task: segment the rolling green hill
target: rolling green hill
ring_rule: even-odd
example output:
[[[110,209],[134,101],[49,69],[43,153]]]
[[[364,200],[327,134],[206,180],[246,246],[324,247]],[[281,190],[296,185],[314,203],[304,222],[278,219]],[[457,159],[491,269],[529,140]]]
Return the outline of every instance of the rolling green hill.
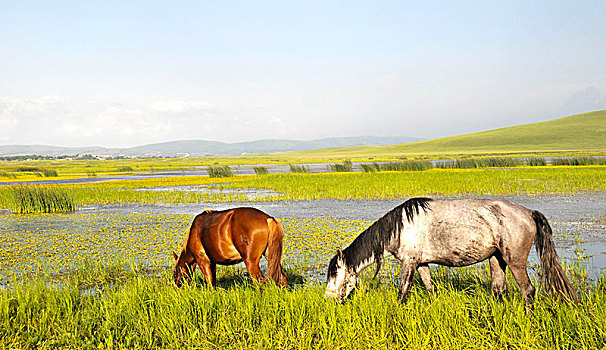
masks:
[[[550,151],[606,150],[606,110],[575,115],[548,121],[502,128],[417,142],[386,146],[364,146],[344,147],[296,152],[287,152],[292,156],[344,156],[404,154],[433,153],[445,154],[450,153],[491,153],[512,152],[516,153]]]

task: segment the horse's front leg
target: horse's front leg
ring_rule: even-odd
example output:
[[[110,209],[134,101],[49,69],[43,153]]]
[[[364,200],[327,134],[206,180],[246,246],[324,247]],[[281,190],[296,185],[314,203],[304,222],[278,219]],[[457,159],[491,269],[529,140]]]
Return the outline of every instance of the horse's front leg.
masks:
[[[205,278],[206,283],[209,288],[213,289],[215,285],[216,265],[209,260],[206,254],[195,254],[196,262]]]
[[[433,284],[431,280],[430,269],[428,265],[426,264],[422,264],[424,265],[419,265],[417,268],[417,272],[418,272],[427,290],[432,293],[434,292],[434,288]]]
[[[407,295],[411,287],[414,274],[415,270],[417,267],[417,263],[413,261],[409,260],[403,260],[401,267],[401,282],[398,299],[400,303],[404,304],[407,300]]]

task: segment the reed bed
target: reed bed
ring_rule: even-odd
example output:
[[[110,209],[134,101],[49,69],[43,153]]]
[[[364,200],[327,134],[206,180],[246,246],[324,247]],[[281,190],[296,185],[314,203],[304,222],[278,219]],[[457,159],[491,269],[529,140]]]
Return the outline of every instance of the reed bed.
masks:
[[[15,179],[17,176],[14,172],[0,171],[0,177],[6,177],[11,179]]]
[[[353,171],[353,165],[351,161],[352,160],[346,160],[342,162],[344,163],[338,164],[340,163],[330,164],[328,167],[328,169],[334,172],[349,172]]]
[[[293,173],[309,173],[310,170],[308,166],[303,165],[289,164],[290,172]]]
[[[72,195],[66,191],[55,186],[32,186],[19,185],[9,187],[12,192],[12,200],[9,201],[10,207],[15,214],[40,213],[48,213],[67,212],[74,211],[76,207],[74,199]]]
[[[516,167],[524,165],[531,165],[526,163],[523,159],[519,159],[509,158],[501,157],[503,158],[488,158],[468,159],[454,160],[444,161],[436,163],[435,167],[445,169],[467,169],[478,168],[501,167]],[[539,164],[536,161],[535,164]]]
[[[392,162],[379,164],[380,170],[385,171],[420,171],[427,170],[433,168],[432,163],[427,161],[404,161],[400,162]]]
[[[600,165],[606,165],[606,157],[571,157],[569,158],[556,158],[552,159],[552,165],[575,166]]]
[[[253,167],[253,169],[256,175],[265,175],[269,174],[269,171],[267,167]]]
[[[213,166],[206,168],[206,169],[210,178],[215,178],[231,177],[235,175],[234,174],[233,170],[228,166]]]
[[[359,165],[361,169],[365,172],[376,172],[381,171],[381,169],[380,164],[379,164],[375,162],[371,164],[365,163]]]

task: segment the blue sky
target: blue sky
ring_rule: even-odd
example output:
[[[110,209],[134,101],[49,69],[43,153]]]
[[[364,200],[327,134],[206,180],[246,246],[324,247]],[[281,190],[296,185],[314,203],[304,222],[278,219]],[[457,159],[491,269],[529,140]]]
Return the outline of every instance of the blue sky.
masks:
[[[341,136],[405,136],[431,138],[544,120],[606,107],[606,3],[602,1],[464,2],[216,2],[32,1],[4,1],[0,3],[0,144],[33,144],[122,147],[180,139],[203,139],[232,142],[269,138],[306,139]]]

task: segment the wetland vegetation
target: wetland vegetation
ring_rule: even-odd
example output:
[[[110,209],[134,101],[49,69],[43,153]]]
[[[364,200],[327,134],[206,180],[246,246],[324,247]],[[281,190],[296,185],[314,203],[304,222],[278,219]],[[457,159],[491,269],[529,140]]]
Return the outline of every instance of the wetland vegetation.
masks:
[[[68,194],[75,206],[172,204],[199,203],[201,211],[208,202],[286,201],[340,199],[374,200],[401,199],[416,196],[493,196],[520,195],[541,196],[604,193],[606,168],[602,165],[558,166],[540,164],[532,167],[502,164],[497,167],[403,169],[399,164],[392,170],[368,163],[375,171],[336,171],[328,173],[291,172],[279,174],[260,172],[255,175],[238,175],[229,177],[179,176],[85,183],[26,186],[0,186],[0,208],[9,210],[0,215],[0,348],[46,348],[63,347],[86,348],[332,348],[355,349],[362,344],[374,348],[601,348],[606,346],[606,278],[602,275],[590,280],[580,250],[576,259],[563,262],[582,301],[577,305],[554,300],[543,292],[538,293],[534,311],[526,311],[514,280],[508,275],[509,292],[501,299],[492,298],[487,264],[460,269],[432,268],[437,294],[429,294],[416,278],[407,305],[397,305],[398,268],[388,262],[375,282],[364,273],[360,290],[344,305],[323,299],[325,267],[336,248],[345,246],[372,222],[365,220],[339,219],[319,214],[312,218],[281,217],[285,233],[283,261],[292,287],[289,292],[270,285],[255,286],[245,274],[242,266],[218,267],[219,285],[215,292],[206,288],[199,272],[193,285],[178,290],[172,285],[170,250],[177,250],[194,216],[182,214],[93,210],[48,214],[12,214],[15,188]],[[118,168],[130,166],[134,172],[141,172],[143,162],[100,164],[88,159],[90,167],[81,164],[82,173],[62,174],[64,168],[39,164],[39,168],[53,168],[64,178],[116,172]],[[176,169],[191,160],[155,160],[144,165],[156,169]],[[243,192],[252,189],[268,190],[276,195],[249,198]],[[33,173],[18,178],[41,179]]]

